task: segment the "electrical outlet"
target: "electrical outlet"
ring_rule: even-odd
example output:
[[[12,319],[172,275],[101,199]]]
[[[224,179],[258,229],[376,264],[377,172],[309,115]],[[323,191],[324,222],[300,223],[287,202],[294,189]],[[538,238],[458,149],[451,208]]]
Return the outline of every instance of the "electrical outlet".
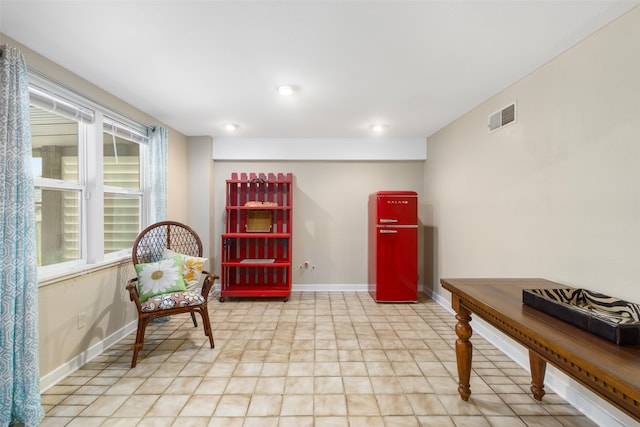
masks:
[[[86,327],[87,317],[86,312],[83,311],[78,314],[78,329],[82,329],[82,328]]]

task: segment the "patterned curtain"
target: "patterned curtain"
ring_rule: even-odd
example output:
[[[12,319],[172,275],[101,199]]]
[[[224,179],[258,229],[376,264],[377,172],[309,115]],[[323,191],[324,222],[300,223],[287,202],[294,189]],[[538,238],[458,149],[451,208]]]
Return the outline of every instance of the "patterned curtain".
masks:
[[[27,72],[24,60],[18,49],[2,45],[0,49],[0,274],[0,406],[0,426],[20,422],[27,426],[37,426],[44,414],[41,404],[39,388],[38,325],[38,295],[34,195],[34,187],[31,169],[31,142]]]
[[[151,191],[150,198],[150,224],[160,221],[166,220],[167,212],[167,179],[168,157],[168,132],[166,128],[155,126],[149,129],[150,178],[150,187]]]

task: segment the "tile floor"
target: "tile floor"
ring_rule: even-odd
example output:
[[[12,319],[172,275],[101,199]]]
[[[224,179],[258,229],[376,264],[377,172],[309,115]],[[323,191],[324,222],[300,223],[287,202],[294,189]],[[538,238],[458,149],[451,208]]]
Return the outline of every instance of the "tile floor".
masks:
[[[542,403],[535,401],[529,394],[530,377],[526,371],[477,334],[473,336],[474,354],[470,402],[463,402],[458,397],[454,342],[454,315],[426,297],[416,304],[376,304],[366,292],[295,292],[286,303],[281,300],[210,300],[210,311],[216,348],[210,349],[201,327],[193,328],[189,315],[175,316],[169,322],[152,324],[136,368],[129,369],[134,335],[129,336],[43,394],[46,416],[41,426],[173,426],[188,427],[223,426],[227,427],[314,426],[431,426],[500,427],[537,426],[595,426],[590,420],[549,390]]]

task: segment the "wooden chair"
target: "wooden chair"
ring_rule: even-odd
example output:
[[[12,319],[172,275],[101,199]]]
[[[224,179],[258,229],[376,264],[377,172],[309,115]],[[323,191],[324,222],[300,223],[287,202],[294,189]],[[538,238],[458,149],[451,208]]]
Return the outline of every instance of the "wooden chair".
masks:
[[[189,226],[173,221],[164,221],[153,224],[140,233],[134,242],[132,250],[132,258],[133,264],[156,262],[164,258],[165,249],[182,254],[195,257],[202,257],[202,243],[199,237]],[[140,302],[137,285],[138,278],[129,280],[126,287],[130,294],[130,298],[136,305],[138,313],[138,323],[131,368],[136,366],[139,352],[143,347],[145,331],[148,324],[155,319],[185,313],[190,313],[195,327],[197,327],[195,312],[201,315],[205,334],[209,339],[210,347],[214,349],[214,342],[207,308],[208,296],[213,285],[218,276],[202,271],[202,288],[195,298],[186,298],[180,303],[187,305],[168,308],[161,308],[157,305],[149,304],[150,299],[144,303]],[[187,292],[179,292],[176,294],[186,294],[189,292],[198,292],[194,289],[187,289]]]

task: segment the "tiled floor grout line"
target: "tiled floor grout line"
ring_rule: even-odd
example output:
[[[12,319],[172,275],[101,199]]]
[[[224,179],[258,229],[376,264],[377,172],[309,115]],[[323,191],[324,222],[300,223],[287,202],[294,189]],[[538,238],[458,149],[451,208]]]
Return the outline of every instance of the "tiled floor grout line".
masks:
[[[230,427],[307,426],[428,426],[503,427],[533,426],[566,427],[596,425],[549,390],[542,404],[530,397],[528,373],[480,336],[473,336],[474,354],[470,402],[461,401],[457,392],[454,317],[431,299],[423,298],[416,304],[376,304],[366,292],[293,292],[288,302],[270,299],[210,301],[210,314],[217,348],[210,349],[201,327],[194,328],[189,316],[176,316],[168,322],[150,325],[137,368],[129,369],[134,335],[130,335],[45,392],[42,397],[47,412],[41,426],[142,426]]]

